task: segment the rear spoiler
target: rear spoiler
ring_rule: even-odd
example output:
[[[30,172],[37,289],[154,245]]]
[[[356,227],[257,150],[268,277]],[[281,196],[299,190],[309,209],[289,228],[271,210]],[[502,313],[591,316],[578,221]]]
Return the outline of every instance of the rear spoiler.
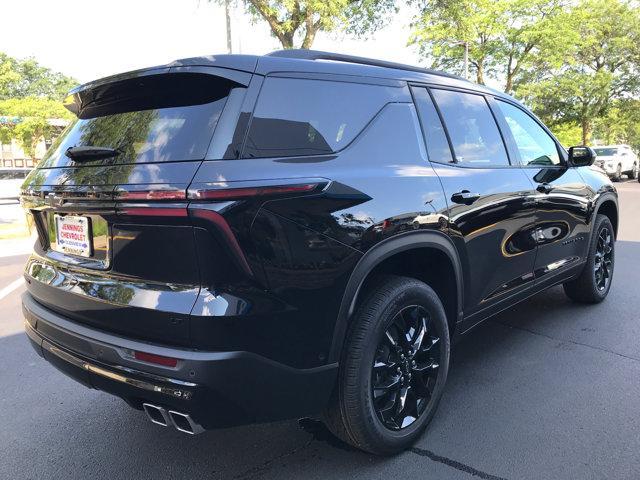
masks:
[[[66,108],[80,118],[89,118],[98,114],[100,109],[106,104],[125,102],[133,96],[155,96],[156,102],[163,99],[157,95],[157,88],[165,88],[171,84],[193,81],[195,84],[190,88],[192,96],[204,93],[199,86],[216,78],[231,87],[236,86],[247,87],[254,72],[222,67],[199,65],[195,64],[199,59],[195,58],[180,61],[164,66],[141,69],[107,77],[81,85],[71,90],[66,97],[63,103]],[[251,67],[250,62],[235,62],[240,66]],[[250,57],[240,55],[236,56],[227,55],[219,57]],[[255,70],[256,59],[251,70]]]

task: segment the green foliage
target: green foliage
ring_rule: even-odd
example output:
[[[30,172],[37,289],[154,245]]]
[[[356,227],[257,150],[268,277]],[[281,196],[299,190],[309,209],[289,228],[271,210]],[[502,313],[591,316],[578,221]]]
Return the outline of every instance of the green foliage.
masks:
[[[638,95],[640,88],[640,10],[633,0],[462,0],[457,1],[424,0],[422,12],[414,26],[411,42],[417,45],[421,54],[432,59],[435,67],[461,72],[463,51],[460,41],[468,43],[470,65],[478,83],[501,83],[504,90],[525,101],[551,127],[560,129],[564,141],[569,139],[588,144],[597,125],[597,135],[617,136],[600,126],[615,102]],[[581,139],[575,139],[576,126],[581,129]],[[632,135],[627,128],[625,135]]]
[[[273,35],[279,40],[283,48],[287,49],[299,47],[308,49],[312,47],[316,34],[320,31],[331,31],[342,29],[350,33],[361,36],[374,31],[383,26],[390,19],[390,15],[396,11],[395,0],[244,0],[244,4],[248,12],[257,20],[263,20],[267,22]]]
[[[79,83],[73,79],[62,74],[41,66],[32,58],[21,60],[10,57],[0,51],[0,100],[23,97],[40,97],[58,100],[62,100],[68,91]]]
[[[628,144],[637,151],[640,151],[640,100],[634,99],[622,99],[614,102],[605,115],[595,120],[594,125],[594,136],[600,140],[605,144]]]
[[[545,121],[556,123],[572,122],[582,127],[582,144],[589,144],[592,138],[594,122],[603,117],[617,100],[638,94],[640,90],[638,71],[640,67],[640,12],[625,0],[583,0],[573,8],[568,17],[571,25],[580,32],[579,38],[563,48],[565,57],[563,65],[558,68],[549,68],[542,57],[537,68],[544,73],[518,89],[517,94],[524,98]]]
[[[425,0],[420,16],[414,24],[410,43],[417,45],[422,56],[433,59],[433,67],[462,72],[463,43],[468,45],[470,66],[476,77],[477,82],[483,84],[487,78],[502,79],[505,83],[505,91],[510,92],[523,71],[529,66],[537,50],[548,47],[561,34],[566,40],[571,40],[570,32],[561,20],[566,0],[462,0],[454,2],[444,2],[440,0]]]
[[[42,138],[49,138],[59,129],[49,123],[49,119],[69,119],[74,117],[62,105],[61,101],[68,91],[77,84],[75,80],[41,66],[33,59],[18,60],[0,52],[0,116],[7,117],[12,120],[0,123],[0,142],[7,143],[12,139],[17,139],[27,154],[33,158],[37,144]]]
[[[64,108],[60,102],[45,98],[28,97],[24,98],[14,98],[6,100],[0,100],[0,115],[17,120],[0,124],[0,141],[8,143],[12,139],[17,139],[28,155],[33,157],[37,143],[42,138],[50,138],[57,129],[49,123],[49,119],[69,119],[74,116]]]

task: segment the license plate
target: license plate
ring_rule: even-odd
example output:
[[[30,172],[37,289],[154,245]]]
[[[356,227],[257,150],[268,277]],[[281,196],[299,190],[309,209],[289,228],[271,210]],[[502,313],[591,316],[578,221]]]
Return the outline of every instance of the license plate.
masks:
[[[92,244],[90,224],[90,220],[88,217],[67,215],[65,216],[55,215],[56,241],[56,246],[52,245],[52,249],[66,254],[87,257],[92,256]]]

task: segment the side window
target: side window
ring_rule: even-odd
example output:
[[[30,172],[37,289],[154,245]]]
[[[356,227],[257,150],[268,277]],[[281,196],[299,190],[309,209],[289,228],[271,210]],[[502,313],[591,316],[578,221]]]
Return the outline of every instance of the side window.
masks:
[[[454,150],[456,161],[462,164],[467,164],[475,166],[508,166],[509,162],[506,150],[495,120],[485,99],[482,95],[451,91],[447,90],[433,89],[434,99],[442,114]]]
[[[518,107],[503,101],[498,100],[497,103],[508,125],[514,139],[523,165],[558,165],[561,163],[556,144],[550,135],[530,116]]]
[[[382,86],[319,80],[271,77],[265,79],[255,109],[244,150],[244,157],[275,157],[317,155],[335,152],[347,146],[363,129],[366,125],[387,102],[390,96],[387,88]]]
[[[428,156],[430,161],[444,163],[453,162],[453,158],[451,151],[442,123],[429,94],[426,88],[417,87],[412,89],[417,109],[421,122],[424,134]]]

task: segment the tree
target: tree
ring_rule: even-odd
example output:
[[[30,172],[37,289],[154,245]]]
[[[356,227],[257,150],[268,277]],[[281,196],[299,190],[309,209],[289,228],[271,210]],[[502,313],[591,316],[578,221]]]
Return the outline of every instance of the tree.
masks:
[[[43,138],[50,138],[60,129],[50,123],[50,119],[70,119],[74,116],[62,106],[61,102],[45,98],[31,97],[24,98],[14,98],[6,100],[0,100],[0,113],[3,117],[3,121],[0,125],[0,142],[7,143],[16,138],[29,157],[34,157],[37,144]]]
[[[0,100],[22,97],[38,97],[61,100],[69,90],[79,83],[72,78],[51,70],[38,64],[34,59],[30,58],[19,60],[0,52]]]
[[[561,42],[571,42],[574,34],[561,19],[567,0],[463,0],[457,1],[425,0],[421,13],[414,24],[410,43],[418,45],[420,54],[433,60],[433,67],[460,72],[464,44],[468,45],[470,66],[475,73],[477,83],[484,84],[489,77],[504,82],[505,92],[512,92],[518,80],[528,68],[537,50],[553,51],[552,46],[556,46]]]
[[[551,124],[574,122],[582,128],[582,144],[589,144],[592,138],[594,122],[600,117],[604,116],[616,100],[635,95],[640,91],[640,79],[638,75],[640,64],[640,13],[631,3],[624,0],[583,0],[570,13],[570,24],[581,33],[567,50],[564,64],[558,69],[547,69],[542,61],[538,77],[518,89],[517,94],[524,98],[545,121]]]
[[[244,5],[255,20],[263,20],[267,22],[273,35],[279,40],[283,48],[288,49],[297,47],[310,49],[318,32],[323,31],[333,31],[341,28],[350,33],[361,36],[374,31],[383,26],[392,13],[396,11],[395,0],[244,0]]]
[[[599,118],[594,121],[594,136],[606,144],[629,144],[635,151],[640,151],[640,99],[625,98],[614,102],[605,115]]]
[[[60,129],[51,123],[51,119],[69,119],[73,117],[63,106],[61,101],[69,90],[78,84],[74,79],[53,71],[38,64],[35,60],[30,58],[22,60],[16,59],[0,52],[0,132],[0,142],[9,143],[12,139],[16,139],[28,155],[33,158],[37,144],[43,138],[50,138]]]

